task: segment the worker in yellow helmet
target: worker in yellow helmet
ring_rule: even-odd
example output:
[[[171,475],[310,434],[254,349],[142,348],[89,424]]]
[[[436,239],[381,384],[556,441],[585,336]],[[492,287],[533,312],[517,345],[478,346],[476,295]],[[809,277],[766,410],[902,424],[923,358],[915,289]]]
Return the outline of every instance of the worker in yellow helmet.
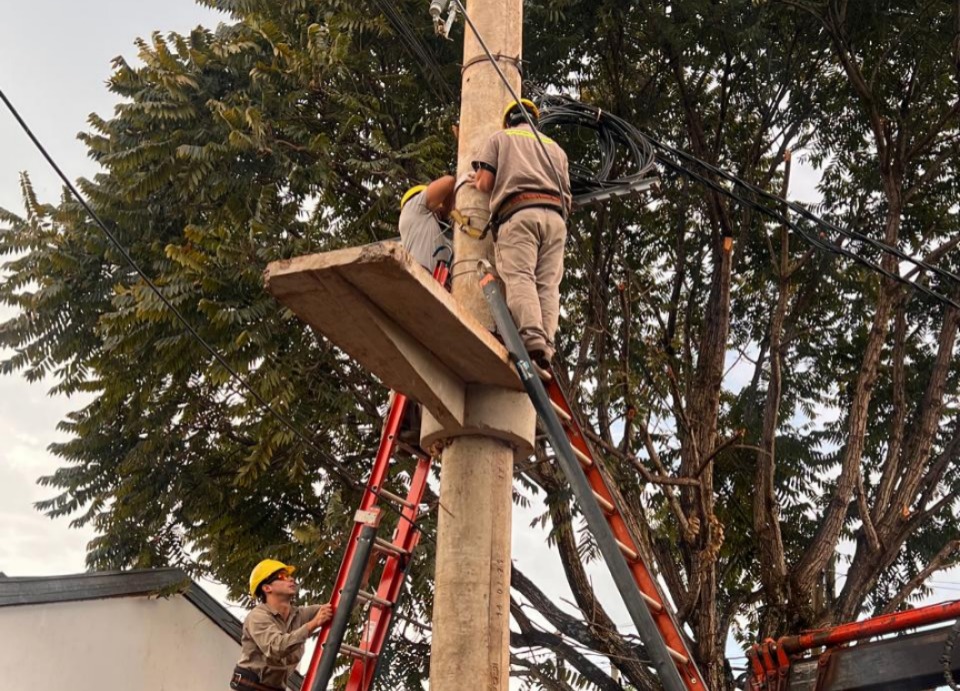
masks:
[[[297,607],[293,603],[299,588],[293,577],[296,568],[273,559],[264,559],[255,566],[250,576],[249,593],[260,602],[245,618],[241,641],[242,651],[229,686],[236,691],[285,691],[287,678],[297,666],[304,653],[306,640],[332,618],[333,610],[330,604]]]
[[[433,271],[438,260],[450,261],[452,254],[452,235],[447,222],[454,205],[455,191],[455,179],[448,175],[437,179],[426,185],[418,185],[409,189],[401,198],[399,228],[402,244],[416,261],[429,271]]]
[[[562,277],[567,218],[572,206],[567,156],[558,143],[538,132],[539,110],[533,102],[523,99],[509,103],[503,114],[503,129],[490,136],[475,156],[472,183],[479,191],[490,194],[491,226],[494,230],[495,256],[498,273],[504,284],[507,303],[531,359],[541,378],[550,379],[550,363],[555,353],[555,338],[559,317],[559,285]]]

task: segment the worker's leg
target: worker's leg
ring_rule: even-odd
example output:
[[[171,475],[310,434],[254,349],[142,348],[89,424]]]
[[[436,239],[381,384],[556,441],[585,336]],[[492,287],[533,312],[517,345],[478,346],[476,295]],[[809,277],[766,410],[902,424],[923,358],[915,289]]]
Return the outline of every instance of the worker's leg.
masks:
[[[547,350],[548,346],[543,326],[540,303],[536,283],[537,258],[539,253],[538,209],[525,209],[515,213],[499,229],[495,250],[498,273],[504,284],[507,304],[528,351]]]
[[[539,222],[540,248],[536,269],[536,283],[542,318],[543,329],[547,347],[544,354],[547,360],[552,359],[555,353],[554,342],[558,326],[560,303],[560,282],[562,277],[566,234],[566,225],[560,213],[547,209],[536,209],[541,215]]]

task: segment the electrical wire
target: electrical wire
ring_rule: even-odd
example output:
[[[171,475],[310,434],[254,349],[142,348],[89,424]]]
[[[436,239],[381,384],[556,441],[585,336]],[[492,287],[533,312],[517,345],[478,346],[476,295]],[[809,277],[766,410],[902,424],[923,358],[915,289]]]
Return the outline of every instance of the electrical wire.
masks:
[[[824,251],[842,256],[894,281],[912,288],[945,305],[960,310],[960,303],[931,289],[924,285],[887,270],[878,264],[834,243],[825,242],[816,235],[808,232],[781,212],[756,202],[746,197],[735,188],[731,190],[706,176],[698,173],[663,155],[658,155],[658,160],[673,171],[701,184],[781,223],[792,230],[809,244]],[[787,203],[778,197],[771,195],[776,200]],[[651,140],[655,147],[659,144],[655,140]],[[822,220],[812,214],[813,219]]]
[[[853,230],[840,227],[814,214],[800,204],[783,199],[721,169],[697,158],[686,152],[669,146],[647,134],[644,135],[656,147],[691,162],[728,181],[774,203],[785,205],[794,212],[808,220],[840,235],[863,242],[881,251],[889,253],[901,260],[912,264],[920,269],[934,273],[945,279],[960,285],[960,276],[949,271],[922,261],[904,252],[898,248]]]
[[[374,0],[374,2],[381,10],[391,24],[401,40],[414,57],[420,61],[428,78],[428,82],[439,87],[440,93],[436,93],[440,98],[449,102],[456,102],[456,96],[451,87],[446,83],[439,65],[435,58],[419,39],[399,10],[390,4],[390,0]]]
[[[648,180],[655,175],[656,155],[652,146],[639,130],[626,121],[600,109],[560,95],[541,95],[537,99],[541,111],[540,126],[545,129],[551,127],[562,128],[589,129],[596,133],[600,159],[595,170],[577,162],[570,162],[570,183],[574,197],[625,186],[644,180]]]
[[[149,288],[173,314],[188,332],[221,367],[251,395],[265,412],[276,419],[323,459],[325,469],[335,474],[355,491],[369,491],[382,499],[387,498],[357,479],[338,461],[321,448],[291,421],[268,402],[253,387],[210,343],[206,341],[185,316],[160,290],[116,236],[106,225],[48,152],[2,89],[0,89],[0,98],[22,129],[76,200],[84,209],[133,270],[137,273]],[[387,500],[383,503],[390,511],[409,523],[430,541],[436,542],[417,522],[407,517]]]
[[[817,232],[810,233],[779,209],[787,207],[803,219],[826,230],[863,243],[960,286],[960,276],[913,257],[897,248],[850,229],[845,229],[823,219],[797,203],[785,200],[737,177],[688,153],[670,146],[634,127],[622,119],[598,108],[561,95],[546,95],[539,98],[542,104],[541,125],[571,128],[586,128],[596,131],[601,162],[595,171],[578,164],[571,164],[571,187],[581,195],[629,185],[651,176],[654,164],[658,162],[670,170],[738,202],[783,224],[809,244],[821,250],[844,257],[892,280],[908,286],[947,306],[960,309],[958,302],[923,285],[886,269],[879,264],[837,244],[823,240]],[[626,176],[611,177],[618,168],[635,171]],[[754,195],[770,203],[762,204],[749,196]],[[728,187],[718,182],[718,178],[732,185]]]

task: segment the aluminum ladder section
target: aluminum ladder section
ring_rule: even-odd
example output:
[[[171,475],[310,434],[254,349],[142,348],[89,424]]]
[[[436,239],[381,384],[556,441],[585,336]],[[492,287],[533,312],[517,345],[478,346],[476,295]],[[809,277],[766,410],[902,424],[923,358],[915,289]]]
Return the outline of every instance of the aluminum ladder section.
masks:
[[[562,390],[554,379],[545,387],[535,372],[496,280],[486,262],[480,262],[481,286],[497,326],[558,459],[559,464],[574,493],[619,591],[666,691],[707,691],[707,687],[687,647],[682,633],[652,573],[644,562],[638,545],[630,533]]]
[[[402,394],[393,393],[382,432],[375,462],[363,494],[332,595],[334,618],[321,628],[316,646],[301,688],[305,691],[326,691],[342,656],[354,659],[345,691],[370,691],[376,675],[380,656],[384,648],[393,620],[394,608],[401,594],[412,555],[420,539],[420,532],[415,525],[432,464],[430,456],[421,450],[399,442],[398,433],[408,407],[415,404]],[[395,495],[384,488],[391,462],[401,451],[417,460],[406,497]],[[390,542],[378,537],[376,533],[382,513],[381,500],[389,501],[402,514]],[[344,643],[352,612],[358,601],[370,606],[358,646]],[[376,591],[364,589],[378,558],[383,558],[383,567]],[[434,279],[444,285],[450,272],[446,261],[439,261],[433,274]]]

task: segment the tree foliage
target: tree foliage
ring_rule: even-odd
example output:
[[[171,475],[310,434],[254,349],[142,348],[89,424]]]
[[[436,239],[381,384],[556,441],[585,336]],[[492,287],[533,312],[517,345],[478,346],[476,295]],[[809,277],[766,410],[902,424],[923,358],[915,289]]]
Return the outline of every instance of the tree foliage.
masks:
[[[56,394],[86,393],[90,401],[61,423],[70,440],[51,448],[64,465],[42,481],[54,494],[40,509],[97,529],[87,560],[92,569],[176,564],[227,583],[239,598],[251,564],[264,552],[302,564],[307,588],[321,593],[334,576],[358,495],[328,468],[337,460],[363,478],[376,443],[385,392],[349,359],[278,306],[261,288],[266,262],[393,236],[401,190],[451,167],[456,103],[458,50],[433,38],[421,2],[207,0],[228,17],[218,28],[141,39],[136,65],[118,57],[109,87],[119,101],[112,118],[93,116],[83,139],[103,171],[80,187],[147,274],[256,391],[309,435],[320,454],[260,408],[184,329],[71,199],[41,203],[24,175],[22,212],[0,211],[0,249],[7,258],[0,298],[20,313],[0,327],[0,343],[13,351],[2,367],[32,379],[53,376]],[[560,348],[583,415],[597,430],[633,529],[693,634],[697,659],[716,690],[733,684],[723,649],[731,633],[744,642],[905,606],[922,594],[930,574],[955,563],[960,537],[957,517],[960,371],[956,364],[958,313],[847,261],[812,250],[798,235],[687,180],[665,176],[658,196],[581,209],[571,223]],[[526,7],[526,76],[532,87],[562,91],[604,108],[774,193],[791,194],[793,150],[823,168],[819,214],[957,274],[959,270],[960,44],[956,4],[940,2],[686,0],[644,8],[610,0],[550,0]],[[596,556],[563,484],[541,449],[518,476],[518,500],[538,493],[578,611],[560,607],[520,571],[513,574],[514,672],[531,688],[621,688],[595,654],[608,658],[633,688],[657,688],[641,646],[615,624],[599,602],[583,565]],[[393,687],[417,689],[426,672],[433,554],[424,540],[385,675]],[[956,297],[959,286],[814,227],[811,232]],[[687,484],[646,487],[635,469],[638,462]]]

